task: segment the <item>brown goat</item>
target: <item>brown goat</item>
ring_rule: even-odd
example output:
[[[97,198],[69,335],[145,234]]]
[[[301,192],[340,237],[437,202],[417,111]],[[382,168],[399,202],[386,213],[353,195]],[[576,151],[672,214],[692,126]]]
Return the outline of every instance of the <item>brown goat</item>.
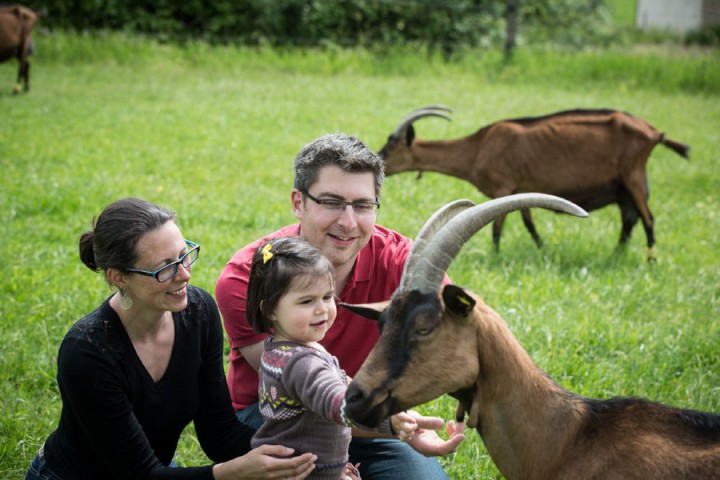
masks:
[[[386,175],[409,171],[427,171],[443,173],[467,180],[486,196],[493,198],[524,192],[541,192],[565,198],[590,211],[615,203],[620,207],[622,225],[620,244],[627,243],[638,218],[642,218],[648,244],[648,260],[655,258],[653,217],[647,202],[649,195],[646,166],[650,154],[656,144],[661,143],[684,157],[688,158],[689,146],[665,137],[646,121],[626,113],[613,110],[575,110],[558,112],[545,116],[503,120],[484,127],[468,137],[452,140],[429,141],[415,137],[413,122],[423,117],[434,116],[450,120],[448,107],[433,105],[410,112],[391,135],[379,153],[385,159]],[[520,211],[525,225],[538,247],[542,244],[528,208]],[[493,242],[497,250],[505,217],[501,216],[493,224]]]
[[[19,66],[16,84],[13,89],[13,94],[18,94],[23,86],[25,91],[29,91],[29,73],[30,67],[29,56],[33,48],[33,43],[31,37],[31,32],[37,20],[38,16],[35,12],[18,4],[7,6],[0,6],[0,63],[16,57],[19,62]]]
[[[720,479],[720,416],[679,409],[640,399],[626,398],[599,400],[578,396],[562,388],[536,366],[500,317],[477,296],[455,285],[441,285],[443,274],[464,243],[478,230],[498,216],[514,209],[553,205],[539,203],[536,196],[513,195],[472,207],[448,220],[437,215],[432,219],[447,224],[423,229],[419,237],[428,232],[433,238],[425,238],[413,248],[400,286],[389,302],[364,305],[342,305],[357,313],[380,320],[380,339],[353,380],[346,394],[347,414],[360,424],[373,425],[390,415],[423,403],[448,393],[459,400],[458,422],[467,417],[467,425],[478,430],[493,461],[507,480],[620,480]],[[583,211],[564,207],[564,212],[580,215]]]

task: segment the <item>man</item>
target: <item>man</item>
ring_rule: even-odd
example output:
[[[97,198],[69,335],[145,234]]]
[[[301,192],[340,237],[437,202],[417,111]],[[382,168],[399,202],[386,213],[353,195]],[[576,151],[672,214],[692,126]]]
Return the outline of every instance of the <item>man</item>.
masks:
[[[332,262],[335,274],[335,285],[340,301],[354,304],[388,300],[399,284],[404,264],[412,245],[410,240],[375,223],[381,186],[384,179],[384,162],[357,139],[343,134],[331,134],[319,138],[304,147],[295,159],[295,178],[291,196],[292,210],[299,223],[285,227],[242,248],[230,260],[219,277],[215,294],[223,317],[231,348],[228,378],[232,401],[240,421],[257,429],[263,421],[257,408],[258,392],[257,373],[265,335],[254,333],[246,319],[246,292],[252,255],[258,247],[269,239],[282,236],[299,235],[321,250]],[[444,441],[433,431],[443,427],[442,419],[423,417],[417,420],[421,428],[407,444],[394,439],[374,438],[367,432],[354,431],[349,451],[351,464],[359,463],[363,480],[408,478],[419,479],[448,478],[437,461],[424,455],[444,455],[453,451],[463,439],[462,425],[448,424],[449,441]],[[329,352],[337,357],[341,366],[350,377],[354,376],[379,337],[379,331],[376,323],[339,308],[335,323],[321,342]]]

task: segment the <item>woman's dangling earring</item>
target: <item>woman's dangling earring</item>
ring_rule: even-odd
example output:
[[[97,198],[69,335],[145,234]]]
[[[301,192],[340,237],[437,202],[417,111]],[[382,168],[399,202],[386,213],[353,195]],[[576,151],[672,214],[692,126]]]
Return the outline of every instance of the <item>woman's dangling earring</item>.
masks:
[[[120,297],[119,306],[124,310],[128,310],[132,307],[133,303],[132,299],[128,296],[124,289],[119,289]]]

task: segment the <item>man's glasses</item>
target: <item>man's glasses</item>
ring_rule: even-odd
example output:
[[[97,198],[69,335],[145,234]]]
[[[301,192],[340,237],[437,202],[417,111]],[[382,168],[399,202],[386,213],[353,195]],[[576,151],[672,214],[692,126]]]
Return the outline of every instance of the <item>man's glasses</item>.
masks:
[[[184,241],[190,250],[175,261],[164,266],[154,271],[150,271],[126,267],[124,267],[118,269],[155,278],[159,282],[163,282],[171,280],[177,273],[180,264],[185,268],[190,267],[198,258],[200,249],[200,245],[188,240]]]
[[[369,216],[374,214],[376,209],[380,208],[380,204],[377,200],[373,202],[368,200],[358,200],[350,202],[338,199],[319,199],[313,196],[304,190],[299,191],[309,199],[316,203],[328,213],[339,214],[343,212],[347,206],[351,206],[354,213],[358,216]]]

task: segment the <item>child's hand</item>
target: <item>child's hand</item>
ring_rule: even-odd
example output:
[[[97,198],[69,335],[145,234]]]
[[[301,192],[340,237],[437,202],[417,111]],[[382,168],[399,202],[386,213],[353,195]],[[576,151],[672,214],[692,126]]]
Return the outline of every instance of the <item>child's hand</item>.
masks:
[[[417,428],[417,423],[414,417],[406,412],[401,412],[390,417],[392,429],[398,439],[404,442],[409,441]]]

